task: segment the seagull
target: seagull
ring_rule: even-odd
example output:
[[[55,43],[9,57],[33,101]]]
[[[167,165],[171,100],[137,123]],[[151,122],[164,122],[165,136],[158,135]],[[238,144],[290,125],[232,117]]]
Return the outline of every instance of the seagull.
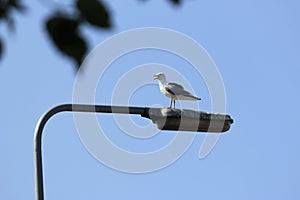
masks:
[[[172,104],[174,101],[174,110],[175,108],[175,100],[191,100],[193,101],[200,100],[202,99],[193,95],[189,92],[184,89],[184,87],[179,84],[170,82],[167,82],[166,77],[163,73],[160,72],[160,73],[154,75],[153,78],[154,80],[158,80],[161,93],[165,95],[166,97],[171,98],[170,107],[168,108],[172,108]]]

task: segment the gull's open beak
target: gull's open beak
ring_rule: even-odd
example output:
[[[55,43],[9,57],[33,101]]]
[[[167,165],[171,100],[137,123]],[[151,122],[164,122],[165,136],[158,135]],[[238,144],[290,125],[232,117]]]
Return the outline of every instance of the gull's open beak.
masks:
[[[154,80],[157,80],[158,78],[157,74],[156,76],[155,74],[153,77]]]

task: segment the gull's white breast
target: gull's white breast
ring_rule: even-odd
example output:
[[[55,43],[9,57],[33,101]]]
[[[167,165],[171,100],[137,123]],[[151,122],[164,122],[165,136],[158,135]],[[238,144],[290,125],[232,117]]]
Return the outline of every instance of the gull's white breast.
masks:
[[[174,98],[174,95],[170,94],[165,88],[163,84],[159,82],[159,86],[161,93],[168,97],[169,98]]]

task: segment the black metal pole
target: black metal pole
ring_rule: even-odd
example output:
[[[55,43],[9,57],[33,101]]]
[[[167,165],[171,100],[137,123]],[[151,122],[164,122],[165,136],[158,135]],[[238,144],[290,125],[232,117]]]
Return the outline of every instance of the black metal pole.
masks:
[[[52,116],[60,112],[68,111],[73,112],[96,112],[109,113],[132,114],[139,114],[144,117],[148,117],[149,108],[145,107],[136,107],[114,106],[95,105],[73,104],[62,104],[64,105],[59,105],[52,108],[43,115],[37,123],[34,135],[34,162],[35,184],[35,196],[36,200],[44,200],[43,174],[42,157],[42,133],[46,123]]]

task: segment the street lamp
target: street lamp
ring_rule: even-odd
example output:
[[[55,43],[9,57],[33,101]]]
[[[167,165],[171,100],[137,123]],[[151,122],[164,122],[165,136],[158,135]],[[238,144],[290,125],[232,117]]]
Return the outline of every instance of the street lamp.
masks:
[[[155,123],[160,130],[179,130],[184,131],[207,132],[224,132],[228,130],[233,122],[233,119],[229,115],[210,113],[199,111],[181,109],[183,110],[176,109],[164,108],[136,107],[119,106],[97,105],[73,104],[61,104],[63,105],[58,105],[52,108],[43,114],[37,123],[34,135],[34,162],[35,184],[35,194],[36,200],[43,200],[44,198],[43,176],[42,157],[42,132],[48,120],[54,115],[60,112],[68,111],[71,112],[111,113],[128,114],[137,114],[145,118],[151,119],[153,123]]]

